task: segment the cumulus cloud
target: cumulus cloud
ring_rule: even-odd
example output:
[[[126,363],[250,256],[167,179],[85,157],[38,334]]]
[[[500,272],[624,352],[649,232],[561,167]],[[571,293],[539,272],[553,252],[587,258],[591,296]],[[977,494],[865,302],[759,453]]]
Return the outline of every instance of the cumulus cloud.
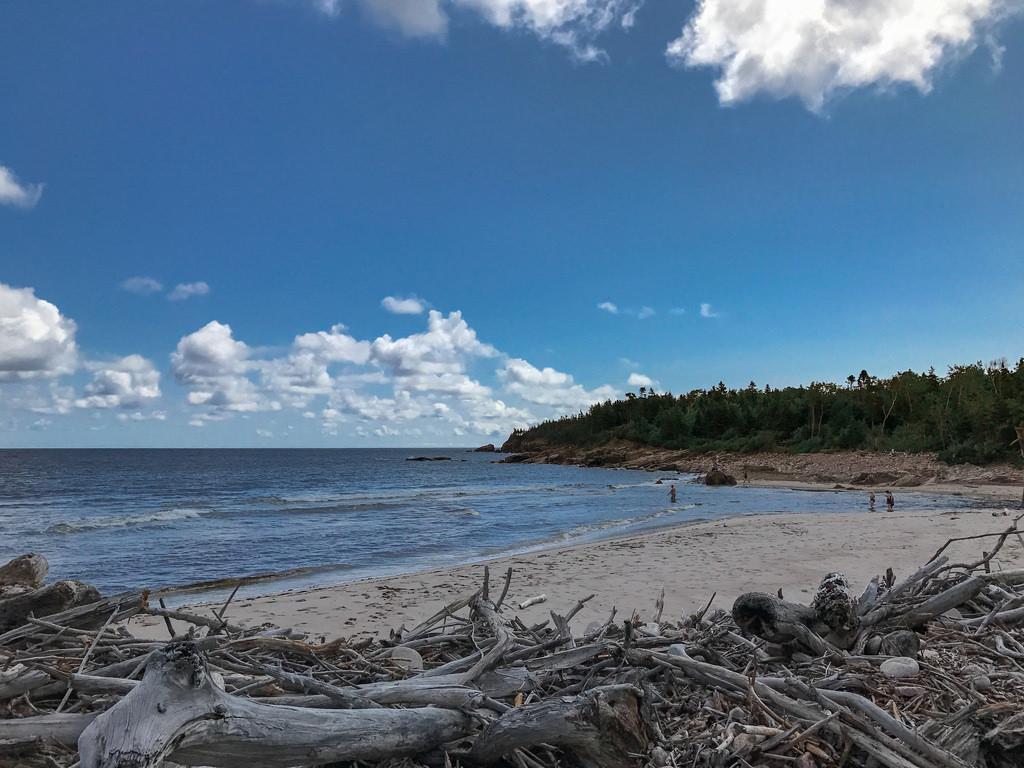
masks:
[[[181,339],[171,359],[173,376],[188,389],[187,402],[194,408],[193,427],[251,412],[294,408],[297,416],[319,420],[324,433],[337,436],[343,428],[360,437],[370,437],[385,424],[407,436],[495,435],[617,395],[610,385],[590,390],[575,382],[571,375],[551,368],[537,368],[525,360],[508,357],[479,337],[460,312],[429,311],[423,331],[396,338],[386,334],[371,341],[353,338],[341,324],[324,331],[299,334],[287,350],[259,349],[237,339],[229,325],[214,321]],[[471,366],[484,366],[488,360],[495,380],[505,389],[502,399],[470,373]]]
[[[841,90],[869,86],[910,85],[927,94],[934,74],[945,61],[970,52],[987,37],[992,26],[1006,16],[1024,11],[1022,0],[819,0],[799,3],[792,0],[702,0],[679,37],[667,46],[668,59],[690,67],[712,67],[721,71],[715,86],[721,103],[730,104],[762,94],[774,97],[798,97],[812,110],[820,110],[831,93]]]
[[[588,390],[576,383],[570,374],[556,370],[550,367],[538,368],[525,360],[511,357],[498,372],[499,377],[504,380],[507,391],[515,394],[530,403],[564,409],[579,409],[614,397],[618,393],[611,387],[606,385],[593,390]]]
[[[643,374],[636,372],[632,372],[628,378],[627,383],[630,387],[651,387],[655,382],[649,377]]]
[[[494,357],[499,353],[494,347],[479,340],[476,333],[463,318],[461,312],[453,311],[446,316],[434,309],[428,314],[428,331],[396,339],[386,334],[374,340],[371,346],[370,358],[373,363],[390,372],[396,379],[396,387],[423,392],[439,392],[467,396],[486,396],[490,391],[466,375],[466,361],[475,357],[485,358]]]
[[[256,368],[251,359],[251,350],[244,342],[234,339],[231,326],[216,321],[212,321],[198,330],[182,338],[171,356],[172,370],[177,381],[188,388],[187,402],[192,405],[209,407],[214,412],[250,412],[280,408],[279,404],[267,400],[248,374]]]
[[[636,313],[637,319],[646,319],[655,315],[656,311],[652,308],[648,306],[642,306]]]
[[[137,408],[160,397],[160,374],[151,361],[137,354],[133,354],[113,361],[86,363],[86,367],[92,371],[93,379],[85,388],[85,395],[74,402],[77,408]]]
[[[294,341],[294,347],[301,353],[310,353],[328,362],[348,362],[360,364],[367,362],[370,354],[370,344],[365,341],[360,341],[345,332],[347,328],[341,324],[336,324],[327,332],[323,331],[303,334],[296,337]]]
[[[618,314],[619,310],[618,306],[612,302],[606,301],[598,304],[597,308],[610,314]]]
[[[31,209],[38,203],[42,195],[44,186],[42,183],[22,183],[8,167],[0,165],[0,204],[25,209]]]
[[[203,296],[209,294],[210,288],[206,282],[202,281],[188,283],[180,283],[175,286],[173,290],[169,293],[167,298],[172,301],[180,301],[188,299],[195,296]]]
[[[719,317],[719,313],[715,311],[710,303],[701,303],[699,313],[702,318],[715,318]]]
[[[134,276],[121,281],[120,286],[123,290],[140,295],[147,295],[159,292],[163,290],[163,285],[157,280],[151,277],[143,276]]]
[[[382,307],[387,311],[394,314],[409,315],[413,315],[422,314],[426,309],[426,305],[424,301],[418,298],[414,297],[401,298],[393,296],[386,296],[381,302]]]
[[[5,381],[49,378],[73,372],[77,366],[78,354],[75,340],[76,326],[74,321],[64,316],[54,304],[36,297],[32,288],[15,288],[0,282],[0,381]]]

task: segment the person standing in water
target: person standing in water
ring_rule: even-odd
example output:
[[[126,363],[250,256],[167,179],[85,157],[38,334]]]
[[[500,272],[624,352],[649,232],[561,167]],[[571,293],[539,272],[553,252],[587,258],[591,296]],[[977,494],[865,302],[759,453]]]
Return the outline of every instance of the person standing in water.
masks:
[[[894,510],[894,505],[895,503],[893,494],[887,490],[886,493],[886,498],[887,510],[891,512]]]
[[[874,491],[870,491],[869,494],[869,511],[875,511],[875,507],[876,499]]]
[[[675,504],[677,501],[677,492],[675,484],[670,485],[670,493],[669,491],[670,499],[670,503]]]

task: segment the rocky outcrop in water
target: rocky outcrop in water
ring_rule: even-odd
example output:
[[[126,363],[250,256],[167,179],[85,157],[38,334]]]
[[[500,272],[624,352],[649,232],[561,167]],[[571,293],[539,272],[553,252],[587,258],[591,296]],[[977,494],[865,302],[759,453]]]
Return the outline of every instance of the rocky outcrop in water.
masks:
[[[704,484],[708,486],[733,486],[737,484],[736,478],[732,475],[728,474],[717,468],[714,468],[706,474],[704,478]]]

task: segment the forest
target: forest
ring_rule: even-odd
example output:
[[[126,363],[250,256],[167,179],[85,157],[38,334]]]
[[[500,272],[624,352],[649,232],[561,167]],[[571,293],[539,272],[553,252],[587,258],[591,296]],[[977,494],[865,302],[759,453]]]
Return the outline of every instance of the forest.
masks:
[[[1018,430],[1024,435],[1024,357],[1011,367],[1003,360],[950,367],[946,375],[905,371],[888,378],[878,378],[863,370],[840,383],[819,383],[787,388],[758,387],[753,381],[743,389],[728,389],[722,382],[711,388],[677,395],[644,387],[626,394],[624,399],[595,404],[584,412],[545,422],[513,434],[512,442],[542,442],[592,448],[618,438],[663,448],[733,452],[851,450],[934,452],[945,462],[983,464],[998,461],[1024,462]]]

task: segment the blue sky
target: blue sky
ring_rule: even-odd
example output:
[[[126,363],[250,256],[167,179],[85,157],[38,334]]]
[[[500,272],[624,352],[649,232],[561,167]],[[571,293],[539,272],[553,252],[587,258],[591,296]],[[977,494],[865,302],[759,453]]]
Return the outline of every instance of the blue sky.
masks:
[[[477,444],[502,439],[509,429],[654,381],[659,389],[837,380],[865,368],[876,374],[1021,355],[1024,276],[1024,3],[947,0],[915,5],[870,0],[762,1],[753,15],[740,0],[642,4],[621,0],[280,0],[66,3],[37,0],[0,11],[0,446],[324,446]]]

